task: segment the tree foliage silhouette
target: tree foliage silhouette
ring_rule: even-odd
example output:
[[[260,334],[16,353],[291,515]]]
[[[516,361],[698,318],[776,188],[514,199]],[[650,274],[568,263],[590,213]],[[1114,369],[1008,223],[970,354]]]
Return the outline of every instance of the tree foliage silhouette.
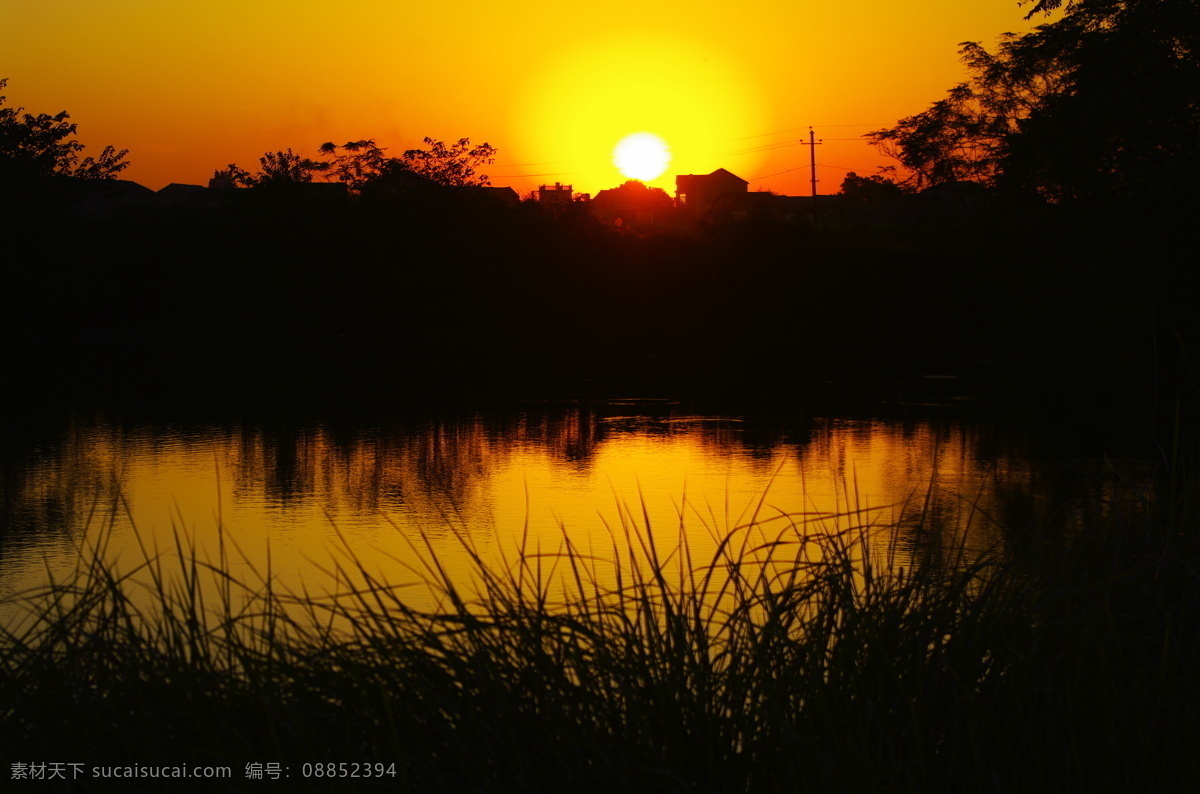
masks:
[[[259,159],[260,167],[257,173],[252,174],[234,164],[230,164],[227,168],[215,171],[209,183],[210,188],[265,188],[312,182],[314,173],[324,172],[330,168],[329,164],[304,158],[289,148],[285,151],[267,152]]]
[[[401,157],[388,157],[384,148],[378,146],[374,138],[348,142],[340,146],[327,141],[319,150],[329,158],[329,171],[355,191],[388,185],[427,183],[446,187],[487,186],[491,183],[486,174],[478,173],[478,169],[494,162],[497,149],[485,143],[473,147],[466,137],[452,144],[426,137],[423,141],[428,148],[406,150]]]
[[[24,113],[24,108],[3,107],[7,97],[0,95],[0,180],[11,182],[44,179],[56,176],[67,176],[86,179],[111,179],[131,164],[126,159],[129,150],[118,150],[111,146],[105,147],[97,157],[80,157],[85,145],[75,139],[77,125],[68,121],[69,115],[65,110],[53,115]],[[6,87],[8,79],[0,79],[0,91]]]
[[[1022,35],[1006,35],[994,53],[971,41],[960,50],[972,76],[922,113],[901,120],[895,127],[869,133],[870,141],[911,171],[910,184],[917,187],[963,179],[1039,194],[1052,201],[1145,194],[1200,170],[1197,155],[1200,125],[1200,5],[1193,0],[1079,0],[1068,4],[1062,18]],[[1038,3],[1034,10],[1051,10],[1050,3]]]
[[[1059,8],[1063,5],[1064,0],[1019,0],[1018,5],[1025,5],[1032,2],[1033,6],[1025,18],[1029,19],[1038,14],[1048,15]],[[1075,0],[1066,0],[1066,4],[1069,6],[1073,4]]]
[[[327,141],[318,148],[323,160],[306,159],[290,150],[265,153],[259,160],[259,171],[252,173],[234,164],[215,171],[208,185],[215,188],[259,188],[311,182],[316,175],[342,182],[354,192],[423,189],[433,186],[453,187],[490,185],[487,175],[478,173],[478,168],[492,164],[497,150],[486,143],[474,147],[466,137],[451,144],[425,137],[426,149],[409,149],[399,157],[392,157],[372,139],[364,139],[339,145]]]
[[[895,200],[901,197],[907,192],[904,186],[880,174],[876,174],[865,177],[860,176],[854,172],[848,172],[841,185],[840,194],[853,204],[869,204]]]
[[[973,78],[950,89],[945,97],[923,112],[900,120],[895,127],[868,133],[867,138],[885,154],[898,160],[911,174],[906,185],[918,189],[946,182],[965,180],[993,185],[1001,173],[1009,142],[1021,129],[1021,123],[1037,113],[1053,94],[1066,90],[1072,66],[1062,49],[1070,45],[1047,26],[1039,29],[1041,36],[1004,34],[998,53],[993,55],[976,42],[962,43],[960,53]]]
[[[365,139],[357,141],[351,141],[339,146],[329,142],[323,143],[319,150],[321,154],[331,159],[327,160],[329,167],[326,173],[335,177],[354,191],[360,191],[368,184],[379,179],[398,164],[397,159],[386,157],[386,150],[378,146],[374,139]]]
[[[619,202],[625,205],[638,207],[642,209],[661,209],[674,207],[674,202],[663,188],[652,188],[637,179],[629,179],[620,186],[603,191],[597,196],[597,200],[608,199]]]
[[[208,186],[215,189],[226,189],[252,187],[255,183],[255,176],[234,164],[229,164],[226,168],[216,170],[209,181]]]
[[[494,163],[496,149],[485,143],[472,147],[468,138],[463,138],[449,146],[441,141],[426,137],[423,141],[429,149],[412,149],[405,152],[402,159],[408,170],[444,186],[489,186],[490,182],[487,174],[478,174],[476,169]]]

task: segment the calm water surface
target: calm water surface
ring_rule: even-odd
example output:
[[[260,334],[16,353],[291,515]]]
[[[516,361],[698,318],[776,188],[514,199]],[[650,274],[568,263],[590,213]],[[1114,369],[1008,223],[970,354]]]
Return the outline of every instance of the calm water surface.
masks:
[[[705,561],[722,538],[755,521],[766,535],[866,525],[901,554],[914,546],[922,519],[932,517],[943,535],[963,539],[971,549],[1004,551],[1039,512],[1064,528],[1112,501],[1115,488],[1140,472],[1138,464],[1093,453],[1070,459],[1041,455],[1022,432],[950,411],[905,418],[790,414],[765,418],[699,414],[671,400],[633,400],[517,405],[502,411],[402,421],[271,421],[175,422],[75,413],[54,433],[5,453],[0,587],[6,596],[65,576],[106,537],[106,554],[126,570],[144,558],[143,549],[170,553],[178,543],[216,561],[223,541],[231,572],[248,581],[270,573],[286,587],[319,593],[337,590],[337,570],[361,568],[394,584],[411,584],[405,597],[422,608],[438,600],[421,582],[426,544],[455,579],[468,581],[472,567],[468,546],[490,565],[503,565],[520,546],[550,554],[571,545],[602,560],[622,554],[629,537],[653,537],[660,548],[674,548],[683,537],[696,561]]]

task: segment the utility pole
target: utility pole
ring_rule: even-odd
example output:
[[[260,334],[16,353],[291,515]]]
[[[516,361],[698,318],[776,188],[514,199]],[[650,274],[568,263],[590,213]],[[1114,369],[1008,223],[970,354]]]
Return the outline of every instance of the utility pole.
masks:
[[[815,152],[815,146],[824,143],[820,140],[814,140],[815,134],[812,127],[810,125],[809,134],[809,140],[806,142],[801,139],[800,144],[810,146],[811,191],[814,207],[815,207],[817,192],[817,178]]]

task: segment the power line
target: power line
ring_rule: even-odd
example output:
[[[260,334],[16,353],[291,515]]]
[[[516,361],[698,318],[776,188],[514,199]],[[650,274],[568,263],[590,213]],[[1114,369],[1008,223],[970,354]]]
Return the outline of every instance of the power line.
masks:
[[[723,141],[729,143],[763,137],[768,137],[772,135],[787,134],[803,128],[791,128],[789,129],[776,132],[766,133],[725,140],[727,141]]]
[[[797,141],[789,141],[772,144],[726,152],[717,153],[711,156],[722,157],[734,157],[779,150],[799,145]]]
[[[829,164],[823,163],[818,167],[827,168],[832,168],[845,171],[852,171],[865,170],[860,168],[854,167],[846,167],[834,164]]]
[[[584,173],[580,171],[574,171],[572,172],[550,172],[526,174],[489,174],[489,177],[494,177],[500,179],[519,179],[532,178],[561,177],[578,175]]]
[[[735,142],[762,137],[768,137],[772,135],[789,134],[799,130],[802,130],[806,127],[797,127],[774,132],[757,134],[738,138],[728,139],[724,142]],[[889,122],[881,122],[877,123],[835,124],[819,124],[811,125],[812,127],[833,128],[864,127],[875,127],[884,126]],[[853,139],[832,139],[835,140],[855,140]]]
[[[501,163],[495,164],[491,167],[504,168],[537,167],[546,166],[576,164],[583,161],[576,159],[575,160],[561,161],[534,162],[528,163]]]
[[[799,168],[787,169],[786,170],[762,176],[757,177],[747,180],[749,182],[761,181],[766,179],[796,171],[806,170],[804,166]]]

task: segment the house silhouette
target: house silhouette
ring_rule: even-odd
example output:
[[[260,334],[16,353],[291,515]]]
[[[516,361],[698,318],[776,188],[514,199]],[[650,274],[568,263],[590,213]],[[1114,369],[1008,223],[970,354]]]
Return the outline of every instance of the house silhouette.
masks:
[[[572,185],[565,185],[557,182],[552,186],[543,184],[538,189],[537,194],[539,203],[546,205],[556,205],[569,204],[573,199],[573,189]]]
[[[718,169],[707,175],[677,175],[676,180],[676,203],[690,214],[694,220],[700,220],[717,208],[718,201],[724,196],[748,193],[748,182],[722,168]]]

